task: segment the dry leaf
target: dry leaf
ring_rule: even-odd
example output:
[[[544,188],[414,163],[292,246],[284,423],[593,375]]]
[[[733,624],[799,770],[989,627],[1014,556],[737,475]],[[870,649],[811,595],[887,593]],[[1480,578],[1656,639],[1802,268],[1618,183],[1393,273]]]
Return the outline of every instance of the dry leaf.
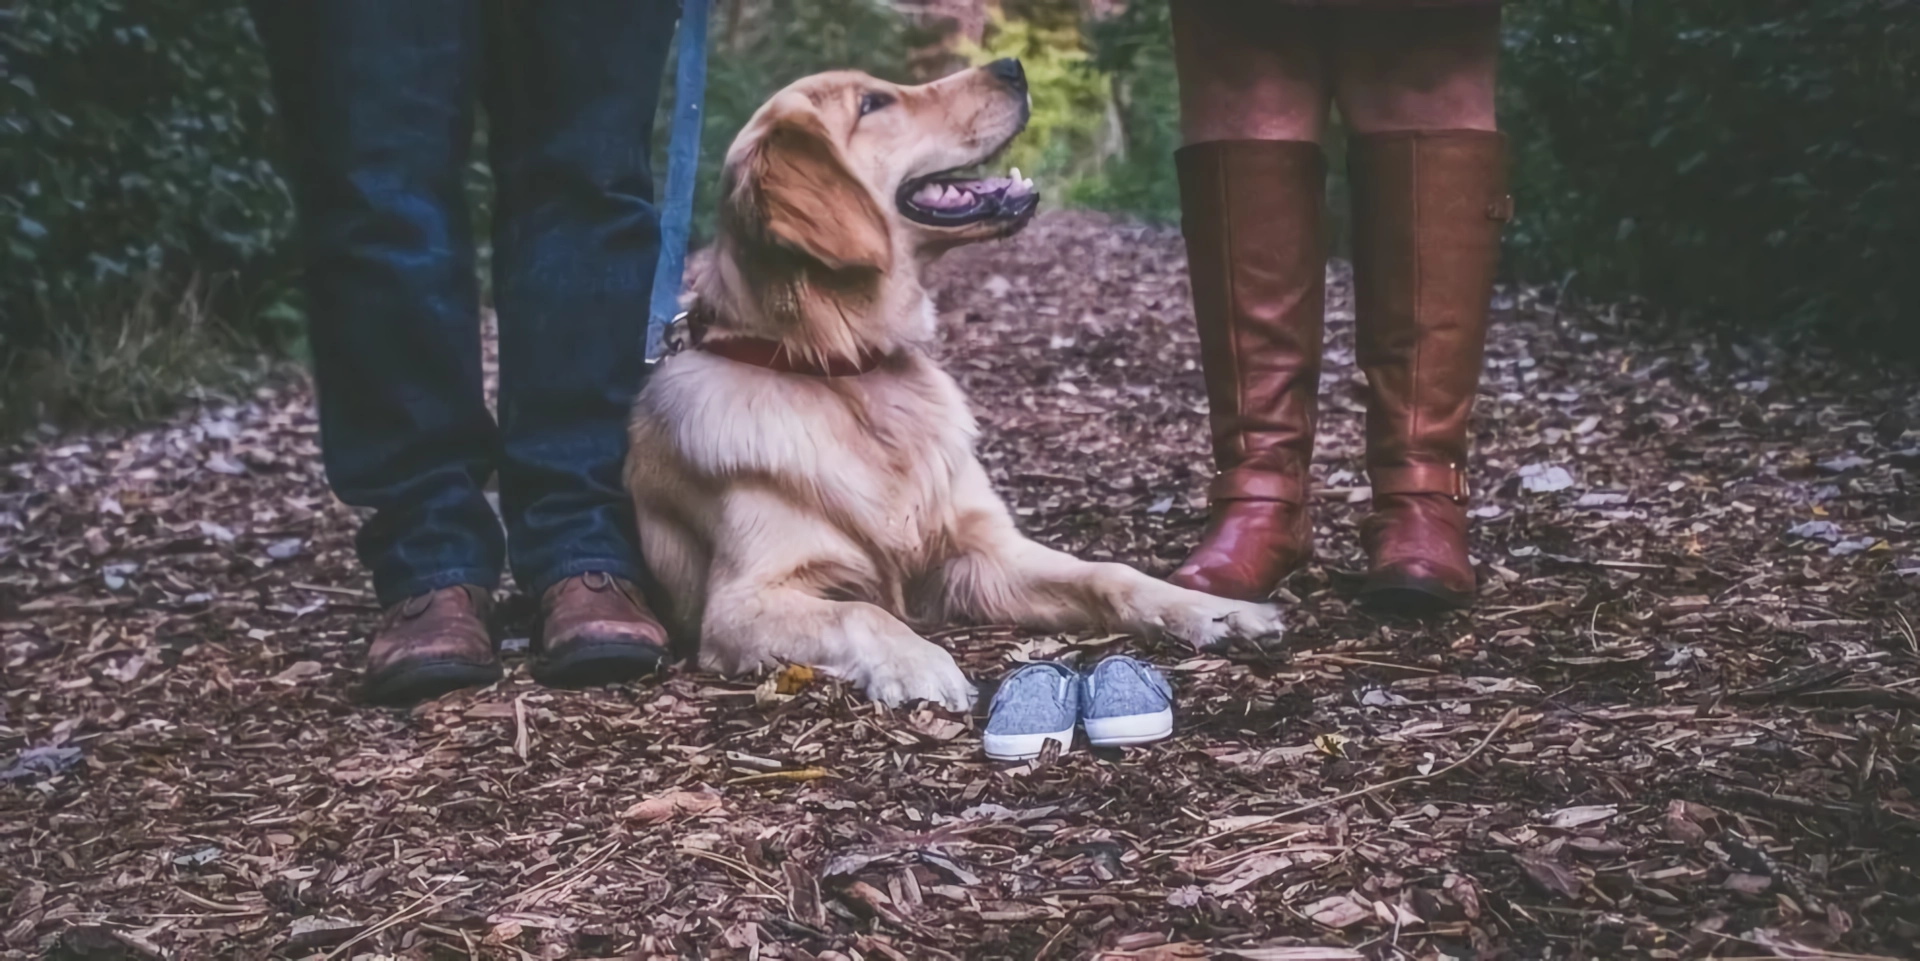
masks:
[[[1166,900],[1170,906],[1182,908],[1193,908],[1202,901],[1202,891],[1198,886],[1186,885],[1177,888],[1169,893]]]
[[[1521,468],[1518,474],[1522,489],[1534,493],[1549,493],[1564,490],[1573,486],[1575,482],[1571,474],[1563,467],[1556,465],[1532,464]]]
[[[718,793],[675,791],[642,800],[629,807],[623,814],[623,818],[638,821],[645,824],[659,823],[684,817],[710,814],[718,811],[722,805],[722,798]]]
[[[322,674],[324,669],[320,663],[312,661],[299,661],[291,665],[270,679],[273,683],[291,686]]]
[[[1216,896],[1223,896],[1234,893],[1292,865],[1292,859],[1280,854],[1267,854],[1252,858],[1235,867],[1229,874],[1206,886],[1206,893]]]
[[[813,683],[816,677],[815,671],[809,666],[797,664],[790,664],[781,669],[775,676],[775,691],[783,695],[796,695]]]
[[[1335,928],[1344,928],[1373,917],[1375,912],[1369,907],[1364,907],[1345,895],[1334,895],[1313,903],[1304,908],[1303,913],[1316,923]]]
[[[965,732],[966,724],[949,719],[929,709],[920,709],[908,717],[908,727],[929,740],[939,742],[949,741]]]
[[[1670,803],[1664,818],[1664,831],[1669,839],[1691,845],[1698,845],[1706,839],[1707,835],[1705,828],[1690,817],[1688,803],[1679,799],[1673,799]]]
[[[1548,817],[1546,826],[1553,829],[1566,830],[1606,820],[1619,813],[1616,805],[1590,805],[1564,808],[1553,812]]]
[[[1571,868],[1549,858],[1517,853],[1512,856],[1531,879],[1548,891],[1560,894],[1569,899],[1577,900],[1585,884]]]
[[[1442,889],[1450,899],[1460,906],[1462,912],[1468,920],[1478,920],[1482,913],[1480,896],[1475,882],[1470,878],[1460,875],[1449,875],[1443,882]]]

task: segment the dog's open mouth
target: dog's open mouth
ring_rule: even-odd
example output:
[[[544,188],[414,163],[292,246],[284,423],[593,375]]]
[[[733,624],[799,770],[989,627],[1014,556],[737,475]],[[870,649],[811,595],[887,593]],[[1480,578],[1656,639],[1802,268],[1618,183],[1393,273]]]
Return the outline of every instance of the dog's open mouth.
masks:
[[[897,204],[901,212],[911,220],[935,227],[958,227],[994,221],[1018,221],[1032,214],[1040,198],[1031,180],[1022,177],[1018,168],[1013,168],[1006,178],[964,178],[951,171],[907,181],[899,190]]]

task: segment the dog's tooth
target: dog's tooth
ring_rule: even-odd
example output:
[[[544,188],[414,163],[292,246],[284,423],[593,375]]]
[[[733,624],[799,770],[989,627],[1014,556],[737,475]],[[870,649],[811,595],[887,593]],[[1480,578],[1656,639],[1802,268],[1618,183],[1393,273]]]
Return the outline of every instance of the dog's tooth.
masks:
[[[1023,179],[1020,169],[1017,167],[1010,167],[1009,179],[1013,181],[1018,182]]]

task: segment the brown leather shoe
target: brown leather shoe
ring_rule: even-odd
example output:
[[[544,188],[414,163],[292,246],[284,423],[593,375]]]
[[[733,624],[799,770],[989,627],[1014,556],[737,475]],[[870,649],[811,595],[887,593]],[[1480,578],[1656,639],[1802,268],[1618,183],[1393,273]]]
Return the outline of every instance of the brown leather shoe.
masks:
[[[1208,141],[1183,147],[1176,154],[1193,301],[1201,342],[1216,476],[1209,488],[1210,520],[1200,544],[1169,580],[1178,585],[1225,597],[1254,601],[1268,597],[1280,581],[1311,558],[1313,531],[1307,509],[1322,342],[1325,265],[1325,158],[1320,146],[1309,141]]]
[[[539,652],[531,673],[540,683],[556,687],[580,687],[619,682],[657,673],[666,661],[666,632],[634,584],[601,572],[589,572],[563,580],[546,591],[542,599],[542,625],[536,642]]]
[[[1467,469],[1469,416],[1479,385],[1501,226],[1510,218],[1504,136],[1487,130],[1401,132],[1358,136],[1348,142],[1353,204],[1357,358],[1368,379],[1367,462],[1372,485],[1373,514],[1361,528],[1371,568],[1359,594],[1364,605],[1389,613],[1420,614],[1471,605],[1477,584],[1467,546]]]
[[[421,594],[388,608],[375,632],[369,653],[363,696],[368,702],[389,706],[406,706],[464,688],[483,686],[500,679],[501,667],[487,620],[491,611],[491,594],[477,586],[461,585]]]

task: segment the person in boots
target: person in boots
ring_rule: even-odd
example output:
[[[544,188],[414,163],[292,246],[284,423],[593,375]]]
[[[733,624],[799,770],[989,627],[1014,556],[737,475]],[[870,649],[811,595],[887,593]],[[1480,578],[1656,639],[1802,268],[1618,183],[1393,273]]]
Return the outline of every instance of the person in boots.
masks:
[[[1326,246],[1324,223],[1326,160],[1319,142],[1335,105],[1345,125],[1351,196],[1357,359],[1367,379],[1366,460],[1373,508],[1360,533],[1370,563],[1359,597],[1370,609],[1414,615],[1469,606],[1477,584],[1467,547],[1468,419],[1478,385],[1500,230],[1510,215],[1503,135],[1494,127],[1499,18],[1497,0],[1322,0],[1172,0],[1183,144],[1176,158],[1194,305],[1199,327],[1217,474],[1210,485],[1210,521],[1199,546],[1170,579],[1184,586],[1239,599],[1263,598],[1311,556],[1313,532],[1308,506],[1321,354]]]
[[[643,336],[659,237],[650,166],[650,135],[677,13],[676,0],[571,0],[561,3],[490,0],[254,0],[252,7],[290,147],[286,171],[294,195],[302,243],[323,457],[330,486],[345,503],[373,509],[355,545],[385,612],[372,634],[363,696],[379,704],[408,704],[502,676],[489,616],[492,594],[509,559],[517,584],[540,601],[533,676],[560,687],[596,684],[653,672],[662,662],[666,635],[639,590],[645,576],[622,483],[626,417],[645,370]],[[484,399],[476,259],[465,190],[477,100],[487,105],[490,163],[496,186],[492,223],[493,292],[501,331],[499,420]],[[497,471],[504,531],[483,491]]]

